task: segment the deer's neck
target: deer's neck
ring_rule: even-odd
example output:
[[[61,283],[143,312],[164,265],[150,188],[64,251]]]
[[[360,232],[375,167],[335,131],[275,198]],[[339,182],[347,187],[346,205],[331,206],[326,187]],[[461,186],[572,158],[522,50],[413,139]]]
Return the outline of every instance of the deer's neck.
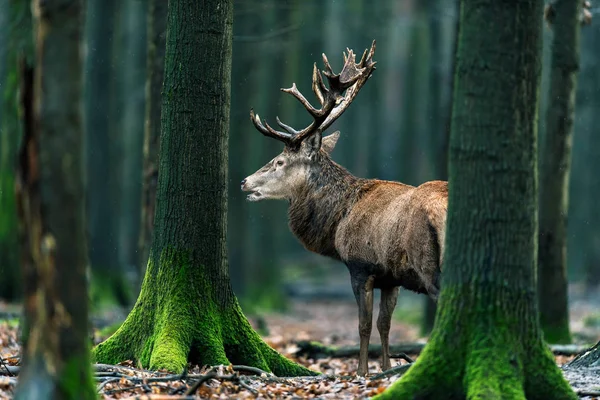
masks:
[[[335,236],[339,223],[348,213],[358,198],[364,179],[355,177],[342,167],[327,158],[320,163],[318,168],[310,177],[306,186],[291,199],[288,212],[290,229],[308,250],[327,256],[339,259],[339,255],[335,248]]]

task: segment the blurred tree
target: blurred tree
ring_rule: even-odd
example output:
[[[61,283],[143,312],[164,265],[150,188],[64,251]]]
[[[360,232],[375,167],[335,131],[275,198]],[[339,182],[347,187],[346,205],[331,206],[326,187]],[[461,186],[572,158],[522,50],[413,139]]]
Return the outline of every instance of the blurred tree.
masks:
[[[131,358],[144,367],[181,372],[189,360],[205,365],[241,363],[272,371],[279,375],[312,374],[308,370],[286,359],[262,341],[243,315],[230,285],[226,253],[227,163],[232,37],[232,1],[211,0],[199,3],[182,0],[170,0],[168,7],[159,173],[156,209],[156,229],[145,277],[137,303],[124,323],[115,334],[94,349],[96,361],[114,363]]]
[[[600,178],[597,173],[600,168],[600,147],[598,139],[597,130],[600,124],[600,76],[598,72],[598,65],[600,65],[600,54],[598,50],[600,43],[600,22],[595,19],[591,25],[582,30],[582,66],[579,79],[581,83],[578,87],[577,102],[579,122],[577,136],[581,150],[580,173],[583,181],[577,204],[583,211],[581,220],[582,230],[580,235],[574,237],[571,243],[575,243],[582,246],[580,256],[582,260],[585,283],[588,293],[595,293],[600,286],[600,214],[595,200],[600,198]]]
[[[452,98],[454,82],[454,70],[456,51],[458,41],[459,17],[459,0],[453,0],[450,9],[453,17],[451,25],[452,29],[449,35],[444,29],[442,16],[448,8],[448,1],[440,0],[428,0],[430,60],[429,58],[429,98],[427,111],[429,122],[429,140],[426,147],[428,151],[432,170],[431,176],[427,176],[424,180],[448,180],[448,148],[451,124]],[[428,296],[424,300],[425,310],[421,328],[422,334],[429,334],[433,328],[436,312],[436,304]],[[450,54],[444,55],[446,48],[451,48]]]
[[[19,247],[18,224],[14,192],[15,180],[15,168],[18,148],[22,135],[22,125],[18,100],[23,71],[31,67],[33,60],[33,53],[31,16],[29,0],[1,0],[0,5],[0,32],[2,45],[0,52],[0,174],[0,276],[0,298],[13,301],[21,295],[21,280],[19,262]]]
[[[550,5],[556,11],[552,24],[553,34],[549,102],[546,117],[546,132],[540,155],[539,231],[538,274],[537,278],[540,321],[545,340],[552,343],[570,343],[566,258],[568,194],[577,76],[579,65],[579,49],[581,0],[556,0]]]
[[[114,127],[116,92],[113,83],[116,69],[113,65],[115,34],[115,22],[117,11],[115,0],[87,0],[86,5],[85,21],[86,30],[87,50],[84,61],[84,120],[86,132],[85,145],[88,201],[87,206],[89,241],[89,255],[92,272],[91,287],[91,295],[93,303],[100,303],[104,298],[124,306],[129,304],[129,289],[119,262],[119,249],[117,235],[119,224],[119,206],[120,180],[116,177],[120,164],[119,139]]]
[[[140,224],[141,214],[140,210],[142,190],[142,169],[144,138],[145,98],[147,52],[146,33],[148,10],[147,0],[125,0],[122,4],[120,23],[124,42],[120,48],[120,56],[123,63],[117,72],[122,75],[119,87],[121,98],[123,102],[121,125],[119,131],[122,142],[123,155],[121,167],[122,181],[120,218],[119,223],[119,232],[120,260],[121,271],[133,274],[139,271],[138,245],[140,234]]]
[[[244,242],[247,250],[244,270],[246,291],[242,304],[259,309],[273,309],[284,310],[286,302],[281,284],[282,269],[278,263],[279,259],[275,223],[281,224],[281,220],[277,221],[274,217],[279,210],[269,204],[250,204],[248,211],[248,220],[245,225]],[[281,48],[277,45],[280,38],[270,38],[257,43],[256,50],[266,57],[257,58],[255,53],[250,54],[251,60],[258,61],[253,75],[248,76],[253,83],[253,90],[248,94],[252,107],[265,113],[275,112],[282,92],[269,89],[278,84],[282,75],[277,54]],[[250,174],[281,151],[279,145],[257,133],[249,120],[245,118],[247,134],[254,135],[244,153],[247,164],[246,175]],[[277,12],[281,2],[270,0],[261,2],[259,12],[263,18],[258,31],[264,38],[278,26]],[[239,185],[235,190],[240,191]]]
[[[23,95],[25,126],[19,161],[19,210],[27,246],[28,257],[23,262],[24,275],[31,278],[25,292],[26,341],[24,364],[14,399],[96,399],[96,394],[91,372],[89,356],[87,284],[86,272],[87,260],[84,217],[83,132],[81,109],[82,95],[82,51],[83,4],[77,0],[37,0],[32,6],[35,17],[36,59],[35,75],[29,74]]]
[[[154,223],[155,204],[158,173],[158,159],[161,123],[161,96],[164,74],[164,62],[166,33],[167,3],[161,0],[149,0],[147,27],[147,55],[146,66],[147,70],[146,81],[146,108],[143,153],[143,178],[140,231],[138,247],[139,264],[140,270],[138,275],[143,276],[148,260],[149,250],[152,242]]]
[[[446,256],[437,320],[430,340],[413,367],[377,399],[521,398],[534,399],[577,399],[555,363],[554,358],[543,342],[537,316],[537,300],[535,294],[535,262],[537,234],[537,129],[536,125],[540,74],[542,0],[499,2],[493,0],[462,0],[454,98],[449,171],[450,182]]]

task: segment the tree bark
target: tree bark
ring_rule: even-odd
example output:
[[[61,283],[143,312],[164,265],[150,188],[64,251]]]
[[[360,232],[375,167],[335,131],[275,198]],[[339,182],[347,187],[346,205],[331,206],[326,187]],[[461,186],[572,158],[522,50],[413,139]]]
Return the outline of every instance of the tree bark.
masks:
[[[80,107],[82,99],[82,80],[81,29],[83,25],[82,2],[75,0],[35,1],[32,8],[35,17],[36,63],[35,75],[29,75],[23,93],[25,128],[19,163],[19,209],[28,246],[24,269],[30,280],[25,293],[26,333],[25,364],[14,399],[95,399],[96,395],[90,368],[88,335],[87,284],[86,274],[87,258],[85,237],[83,166],[82,154],[83,128]]]
[[[412,368],[377,399],[474,399],[478,398],[519,399],[576,399],[543,341],[538,321],[535,275],[537,240],[537,128],[536,123],[540,70],[542,0],[499,2],[492,0],[462,0],[450,145],[449,200],[445,261],[436,323],[429,342]]]
[[[231,288],[226,257],[227,167],[228,134],[230,103],[232,32],[232,1],[211,0],[200,3],[178,0],[170,0],[168,12],[161,136],[154,240],[144,280],[138,300],[127,319],[115,334],[93,350],[97,362],[112,363],[132,359],[144,367],[181,372],[189,361],[203,365],[227,364],[231,363],[251,365],[282,375],[312,374],[308,370],[286,359],[262,341],[243,315]]]
[[[571,339],[569,325],[566,254],[569,177],[570,172],[577,75],[579,64],[580,23],[578,19],[581,11],[581,1],[569,0],[556,0],[553,4],[555,16],[552,26],[553,34],[549,102],[546,118],[546,137],[542,144],[540,176],[539,215],[538,286],[540,322],[546,340],[553,343],[569,343]]]
[[[146,102],[145,129],[144,133],[142,193],[140,228],[138,251],[140,271],[140,276],[143,276],[148,259],[150,247],[152,243],[156,197],[156,190],[158,174],[158,159],[161,124],[161,93],[163,85],[167,11],[167,2],[159,0],[149,0],[147,31],[148,45],[147,49]]]

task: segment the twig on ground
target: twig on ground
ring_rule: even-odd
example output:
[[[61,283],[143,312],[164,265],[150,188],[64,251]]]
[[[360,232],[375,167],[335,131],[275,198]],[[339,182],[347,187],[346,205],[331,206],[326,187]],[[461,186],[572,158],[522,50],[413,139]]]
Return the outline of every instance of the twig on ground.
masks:
[[[256,395],[257,393],[258,395],[258,391],[247,384],[244,379],[240,378],[238,380],[239,385],[243,387],[247,390]]]
[[[12,377],[13,375],[9,369],[3,357],[0,356],[0,363],[6,371],[8,375],[8,376]]]
[[[121,378],[115,377],[111,378],[110,378],[100,383],[97,388],[97,392],[100,393],[107,384],[112,383],[119,382]]]
[[[185,395],[193,395],[200,387],[203,383],[208,381],[213,378],[218,379],[223,379],[225,378],[230,379],[235,376],[233,375],[226,375],[228,376],[218,375],[216,372],[212,371],[204,375],[193,384],[185,393]]]
[[[370,378],[372,380],[377,380],[385,378],[390,376],[397,375],[402,375],[413,365],[412,363],[408,363],[408,364],[399,365],[381,373],[377,374]]]
[[[600,395],[600,390],[598,391],[579,390],[575,393],[580,397],[599,397]]]
[[[390,356],[390,358],[398,358],[403,359],[409,363],[414,363],[414,360],[405,353],[398,353],[400,354],[395,354]]]
[[[258,368],[249,366],[241,365],[233,365],[232,368],[234,371],[243,372],[249,372],[259,376],[263,375],[263,374],[267,376],[274,376],[274,374],[270,373]]]

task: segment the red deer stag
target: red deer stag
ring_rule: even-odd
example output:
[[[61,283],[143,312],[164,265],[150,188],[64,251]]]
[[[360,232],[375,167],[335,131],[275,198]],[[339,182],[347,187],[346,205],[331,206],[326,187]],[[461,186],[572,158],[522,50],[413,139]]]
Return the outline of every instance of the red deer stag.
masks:
[[[277,123],[285,132],[275,130],[251,110],[250,114],[253,124],[264,135],[285,143],[284,151],[241,183],[241,189],[250,193],[246,199],[253,201],[268,199],[285,199],[289,201],[289,225],[292,231],[308,250],[345,262],[350,274],[352,288],[358,304],[360,345],[358,375],[365,375],[368,371],[368,346],[372,328],[373,288],[381,289],[381,301],[377,323],[382,345],[382,370],[390,369],[388,336],[399,287],[426,294],[437,301],[443,253],[447,204],[447,182],[431,181],[415,187],[396,182],[355,177],[331,159],[330,155],[339,137],[339,131],[322,138],[322,133],[345,111],[376,68],[372,58],[376,47],[374,42],[357,65],[353,51],[344,54],[344,65],[340,74],[334,74],[324,53],[325,71],[320,71],[314,65],[312,88],[321,105],[320,109],[314,108],[293,83],[291,88],[282,90],[298,99],[314,119],[310,125],[298,131],[277,119]],[[322,73],[327,78],[328,87],[324,84]]]

